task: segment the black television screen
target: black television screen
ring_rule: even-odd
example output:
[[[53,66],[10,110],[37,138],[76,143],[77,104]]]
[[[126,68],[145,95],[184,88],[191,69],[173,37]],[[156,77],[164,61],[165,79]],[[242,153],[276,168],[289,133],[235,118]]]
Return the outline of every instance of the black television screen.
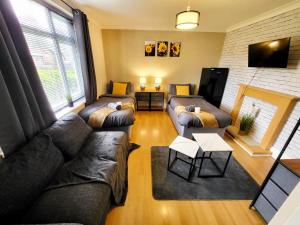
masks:
[[[270,41],[269,41],[253,44],[248,46],[248,67],[263,67],[282,68],[286,68],[288,63],[288,59],[290,42],[290,38],[286,38],[282,39]]]

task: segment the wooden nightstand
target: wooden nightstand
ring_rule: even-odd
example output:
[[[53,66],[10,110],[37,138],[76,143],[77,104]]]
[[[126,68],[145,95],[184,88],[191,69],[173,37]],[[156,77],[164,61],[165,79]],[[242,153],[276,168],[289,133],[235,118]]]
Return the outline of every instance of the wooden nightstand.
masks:
[[[164,109],[164,92],[156,91],[137,91],[139,92],[135,92],[135,95],[137,107],[137,111],[163,111]]]

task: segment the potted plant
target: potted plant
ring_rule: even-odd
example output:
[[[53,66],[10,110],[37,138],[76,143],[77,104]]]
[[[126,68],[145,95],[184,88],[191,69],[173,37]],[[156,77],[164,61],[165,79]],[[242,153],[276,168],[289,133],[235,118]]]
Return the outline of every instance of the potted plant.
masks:
[[[251,114],[244,114],[242,117],[240,125],[240,129],[239,133],[242,135],[247,135],[252,127],[254,122],[255,117]]]

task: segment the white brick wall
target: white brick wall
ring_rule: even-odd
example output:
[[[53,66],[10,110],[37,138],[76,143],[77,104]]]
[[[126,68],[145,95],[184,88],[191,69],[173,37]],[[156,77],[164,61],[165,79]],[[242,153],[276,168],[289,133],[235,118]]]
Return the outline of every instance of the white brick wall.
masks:
[[[255,73],[255,77],[251,83],[251,85],[294,95],[300,96],[300,8],[290,11],[250,25],[228,32],[226,36],[220,63],[220,67],[229,67],[230,71],[223,98],[221,107],[226,111],[231,112],[238,90],[240,83],[247,84]],[[259,42],[277,39],[287,37],[291,37],[290,53],[289,57],[288,68],[277,69],[269,68],[248,68],[248,45]],[[260,141],[277,107],[256,99],[246,98],[241,111],[244,112],[253,101],[261,107],[261,111],[255,123],[253,131],[250,134],[255,141]],[[295,124],[300,116],[300,103],[298,103],[290,116],[278,138],[272,148],[274,156],[280,151]],[[300,131],[298,130],[285,155],[286,158],[292,158],[296,157],[300,158]]]
[[[255,141],[259,143],[260,143],[268,127],[268,125],[271,121],[272,117],[275,113],[277,107],[269,103],[264,102],[260,100],[249,97],[246,96],[244,99],[239,116],[240,119],[244,114],[249,113],[252,103],[254,102],[256,106],[260,108],[260,110],[255,121],[251,131],[250,130],[249,136]]]

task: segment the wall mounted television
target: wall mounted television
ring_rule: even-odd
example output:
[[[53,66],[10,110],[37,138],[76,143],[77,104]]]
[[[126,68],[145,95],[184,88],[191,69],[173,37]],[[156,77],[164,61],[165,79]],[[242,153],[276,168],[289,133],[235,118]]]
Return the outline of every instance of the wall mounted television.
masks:
[[[249,45],[248,48],[248,67],[260,67],[281,68],[286,68],[288,63],[288,59],[290,42],[290,38],[282,38],[284,39],[273,40]]]

